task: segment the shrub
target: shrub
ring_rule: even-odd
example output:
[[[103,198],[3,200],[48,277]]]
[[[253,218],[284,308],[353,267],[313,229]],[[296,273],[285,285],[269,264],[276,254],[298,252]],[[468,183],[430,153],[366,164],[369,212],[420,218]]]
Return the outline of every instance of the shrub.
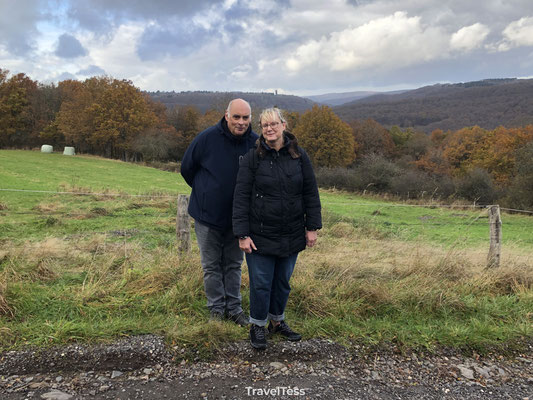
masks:
[[[321,168],[317,170],[316,175],[317,182],[320,187],[341,189],[351,191],[356,191],[361,189],[361,181],[359,177],[353,169],[343,168]]]
[[[391,188],[393,180],[397,178],[401,173],[401,169],[393,162],[380,155],[372,154],[363,158],[360,164],[355,167],[355,173],[360,180],[361,189],[377,192],[388,192]]]
[[[466,173],[466,175],[458,179],[456,184],[457,190],[457,195],[468,200],[475,201],[480,203],[489,204],[493,203],[497,196],[496,190],[493,184],[491,177],[487,171],[479,168],[474,168]]]

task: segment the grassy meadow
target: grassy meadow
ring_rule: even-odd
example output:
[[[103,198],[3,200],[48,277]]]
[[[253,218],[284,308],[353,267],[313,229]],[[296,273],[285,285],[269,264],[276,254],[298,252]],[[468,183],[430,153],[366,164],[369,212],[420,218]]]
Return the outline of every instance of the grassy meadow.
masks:
[[[176,195],[190,192],[180,175],[137,165],[87,156],[68,156],[27,151],[0,150],[0,189],[27,191],[0,191],[0,351],[30,345],[49,345],[78,341],[91,342],[111,340],[126,335],[149,333],[163,334],[169,341],[208,351],[225,341],[247,339],[247,330],[228,322],[209,322],[204,297],[199,252],[194,244],[190,255],[177,252],[175,229]],[[452,346],[481,352],[520,344],[533,333],[533,217],[503,214],[502,267],[490,270],[485,268],[488,245],[488,223],[486,209],[424,207],[330,191],[321,191],[324,213],[324,229],[320,232],[318,246],[301,253],[293,278],[287,314],[292,326],[306,337],[325,337],[349,345],[354,343],[377,344],[392,342],[403,348],[431,349],[437,346]],[[248,276],[244,265],[242,288],[244,307],[248,308]]]

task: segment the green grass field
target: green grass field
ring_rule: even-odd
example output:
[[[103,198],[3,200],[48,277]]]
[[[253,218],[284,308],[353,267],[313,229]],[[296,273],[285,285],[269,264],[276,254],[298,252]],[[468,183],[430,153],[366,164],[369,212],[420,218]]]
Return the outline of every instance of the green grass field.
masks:
[[[190,192],[180,175],[141,166],[93,157],[0,150],[0,189],[26,191],[0,191],[0,350],[32,344],[43,345],[82,341],[108,340],[125,335],[153,332],[165,335],[169,340],[207,351],[223,341],[246,339],[247,331],[226,322],[208,322],[198,250],[185,255],[176,250],[175,219],[177,194]],[[487,351],[500,347],[518,344],[533,335],[533,230],[532,217],[502,214],[503,234],[502,266],[495,270],[485,270],[488,235],[487,210],[420,207],[330,191],[321,191],[325,224],[315,248],[302,252],[292,281],[293,288],[287,311],[291,324],[307,337],[327,337],[349,345],[355,342],[378,343],[393,342],[403,347],[428,348],[443,345]],[[247,269],[243,267],[243,306],[248,304]]]

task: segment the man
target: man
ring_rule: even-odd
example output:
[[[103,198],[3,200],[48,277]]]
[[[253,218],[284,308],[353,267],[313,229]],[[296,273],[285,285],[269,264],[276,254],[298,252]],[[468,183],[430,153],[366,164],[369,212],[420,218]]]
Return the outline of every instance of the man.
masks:
[[[192,189],[188,211],[195,221],[195,230],[200,251],[204,278],[204,287],[211,319],[216,320],[227,318],[242,326],[248,325],[248,316],[242,311],[240,290],[243,253],[239,247],[238,239],[234,235],[232,229],[232,208],[233,196],[240,159],[255,143],[258,137],[251,129],[251,106],[243,99],[234,99],[229,104],[225,114],[220,122],[197,135],[184,154],[181,166],[181,174]]]

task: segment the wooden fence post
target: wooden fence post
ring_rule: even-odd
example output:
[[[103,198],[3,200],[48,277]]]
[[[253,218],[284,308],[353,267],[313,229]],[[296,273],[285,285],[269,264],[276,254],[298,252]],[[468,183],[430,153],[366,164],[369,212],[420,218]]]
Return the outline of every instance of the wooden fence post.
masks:
[[[488,207],[488,211],[490,231],[490,246],[487,261],[487,268],[499,267],[500,263],[501,244],[502,234],[502,225],[500,213],[500,209],[499,205],[493,205]]]
[[[190,221],[189,216],[187,210],[188,209],[189,197],[188,195],[178,195],[177,206],[176,231],[178,243],[178,247],[181,252],[189,252],[191,248],[190,225]]]

